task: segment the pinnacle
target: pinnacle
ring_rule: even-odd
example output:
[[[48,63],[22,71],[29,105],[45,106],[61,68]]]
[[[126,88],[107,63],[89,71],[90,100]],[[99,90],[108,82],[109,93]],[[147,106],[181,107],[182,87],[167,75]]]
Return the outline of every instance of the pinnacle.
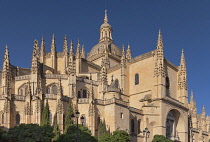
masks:
[[[157,45],[157,49],[163,49],[164,45],[163,47],[162,34],[160,30],[159,29],[158,38]]]
[[[105,9],[105,12],[104,23],[108,23],[108,22],[107,9],[106,11]]]

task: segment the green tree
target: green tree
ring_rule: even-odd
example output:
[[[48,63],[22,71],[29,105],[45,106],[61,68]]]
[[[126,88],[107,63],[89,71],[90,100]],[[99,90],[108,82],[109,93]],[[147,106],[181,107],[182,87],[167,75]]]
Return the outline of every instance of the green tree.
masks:
[[[113,136],[111,134],[107,133],[106,133],[100,138],[99,142],[111,142],[113,138]]]
[[[41,122],[41,126],[48,125],[50,125],[50,117],[49,119],[50,112],[49,108],[48,99],[44,108],[43,108]]]
[[[36,124],[19,124],[21,125],[10,128],[6,135],[5,142],[50,142],[51,140],[54,136],[53,131],[52,133],[53,129],[52,127],[48,125],[40,126]]]
[[[58,139],[60,135],[60,131],[59,127],[57,123],[57,117],[54,122],[53,128],[53,132],[55,135],[53,139],[51,140],[55,141],[58,140]]]
[[[67,113],[65,117],[65,124],[64,133],[66,133],[68,129],[73,123],[73,121],[71,119],[71,115],[74,114],[73,106],[71,102],[72,101],[70,101]]]
[[[76,141],[77,132],[77,128],[75,124],[71,124],[73,125],[70,125],[65,134],[62,134],[56,142],[72,142]],[[79,127],[78,132],[79,142],[97,142],[97,139],[95,137],[91,136],[91,131],[86,127],[79,124],[78,129]]]
[[[154,137],[152,141],[153,142],[172,142],[172,141],[168,139],[167,140],[165,136],[161,135],[154,135]]]
[[[130,138],[129,139],[129,135],[126,131],[120,130],[118,131],[114,131],[113,133],[112,142],[128,142]]]
[[[106,132],[106,126],[105,119],[102,123],[101,120],[98,126],[98,139],[100,142],[100,140]]]

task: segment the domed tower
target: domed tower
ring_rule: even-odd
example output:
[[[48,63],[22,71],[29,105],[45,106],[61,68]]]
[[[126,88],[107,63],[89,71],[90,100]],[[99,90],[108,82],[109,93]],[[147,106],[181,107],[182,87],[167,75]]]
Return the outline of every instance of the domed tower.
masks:
[[[95,63],[96,64],[101,66],[105,61],[105,65],[106,63],[108,68],[109,68],[116,65],[116,64],[120,64],[120,60],[122,55],[121,50],[120,48],[113,43],[112,33],[113,31],[111,26],[108,22],[108,18],[107,11],[106,9],[105,12],[104,23],[101,25],[100,30],[100,36],[99,43],[94,46],[89,53],[87,59],[90,61]]]

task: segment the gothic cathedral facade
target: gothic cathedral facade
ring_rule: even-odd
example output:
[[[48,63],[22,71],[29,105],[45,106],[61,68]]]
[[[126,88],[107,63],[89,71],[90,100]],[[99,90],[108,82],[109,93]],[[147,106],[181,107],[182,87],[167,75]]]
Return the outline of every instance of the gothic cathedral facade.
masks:
[[[90,129],[93,135],[97,135],[99,122],[104,120],[106,121],[107,129],[110,133],[117,130],[126,130],[130,135],[131,142],[141,142],[145,141],[145,137],[142,132],[146,127],[151,132],[148,141],[152,141],[153,136],[157,134],[165,136],[174,141],[188,142],[188,140],[196,142],[207,142],[209,139],[209,133],[210,119],[206,116],[204,106],[201,114],[197,114],[196,103],[191,92],[190,102],[188,104],[188,94],[186,64],[183,49],[181,55],[180,65],[178,67],[164,58],[164,50],[161,32],[159,31],[157,44],[157,48],[152,51],[133,58],[129,44],[126,50],[124,46],[121,48],[114,44],[112,34],[112,28],[108,21],[107,13],[105,12],[104,22],[100,28],[100,36],[99,43],[94,46],[86,57],[84,47],[80,45],[80,40],[76,46],[76,52],[74,52],[74,45],[72,41],[68,47],[66,36],[64,39],[63,52],[57,52],[54,35],[53,34],[50,53],[46,53],[44,37],[39,45],[37,40],[34,41],[34,46],[32,56],[32,61],[31,68],[21,68],[10,64],[9,50],[7,45],[4,54],[3,67],[0,74],[0,126],[5,130],[21,123],[33,123],[40,124],[42,108],[48,100],[50,111],[50,121],[51,125],[56,119],[60,129],[63,133],[65,117],[69,103],[72,102],[75,110],[78,110],[85,119],[84,125]]]

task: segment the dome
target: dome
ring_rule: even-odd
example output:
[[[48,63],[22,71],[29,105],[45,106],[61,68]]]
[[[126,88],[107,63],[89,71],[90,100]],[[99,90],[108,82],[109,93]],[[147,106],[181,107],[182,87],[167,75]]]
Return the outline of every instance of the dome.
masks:
[[[97,44],[91,49],[91,51],[89,53],[87,58],[90,59],[91,59],[99,55],[99,54],[103,54],[104,52],[104,47],[106,46],[105,42],[101,42]],[[121,54],[121,49],[113,43],[109,43],[108,48],[108,52],[112,54],[113,55],[120,57],[121,57],[122,53]]]

